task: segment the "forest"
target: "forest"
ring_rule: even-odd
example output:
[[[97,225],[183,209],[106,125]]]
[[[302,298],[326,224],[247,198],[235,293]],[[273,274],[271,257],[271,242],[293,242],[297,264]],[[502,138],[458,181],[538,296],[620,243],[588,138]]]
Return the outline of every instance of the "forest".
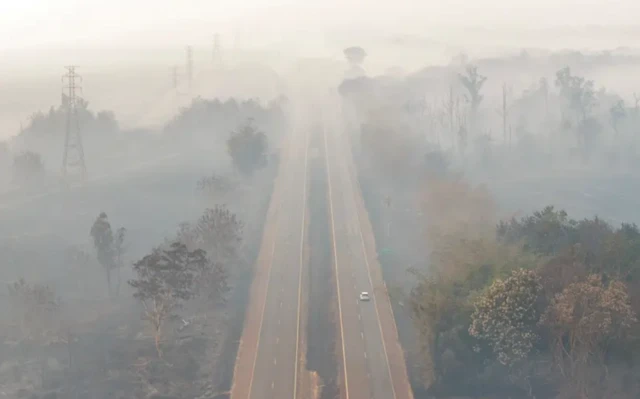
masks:
[[[566,195],[567,205],[536,201],[536,191],[546,192],[545,198],[559,198],[571,190],[590,190],[600,178],[611,182],[609,196],[635,191],[640,115],[637,94],[627,101],[573,70],[606,69],[601,60],[608,56],[573,53],[538,57],[524,54],[514,58],[470,60],[460,56],[447,67],[433,67],[404,78],[362,76],[344,81],[339,89],[349,114],[354,156],[358,163],[360,184],[376,231],[379,257],[395,301],[396,317],[416,396],[447,398],[458,397],[481,398],[635,398],[639,395],[637,360],[640,303],[637,298],[640,257],[640,233],[632,205],[617,210],[629,218],[615,223],[597,215],[599,211],[586,195]],[[504,80],[512,70],[527,71],[520,79],[537,82],[516,96]],[[521,190],[524,201],[510,207],[493,188],[501,185],[508,191]],[[485,99],[485,86],[493,79],[501,79],[499,95]],[[545,77],[536,66],[546,63],[559,66]]]

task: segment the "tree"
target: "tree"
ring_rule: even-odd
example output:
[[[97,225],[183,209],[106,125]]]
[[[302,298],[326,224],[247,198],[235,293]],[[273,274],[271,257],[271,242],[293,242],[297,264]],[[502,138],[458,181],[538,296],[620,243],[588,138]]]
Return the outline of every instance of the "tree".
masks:
[[[220,298],[228,289],[226,285],[229,265],[239,262],[240,258],[239,250],[242,239],[244,224],[225,205],[217,205],[213,208],[207,209],[194,225],[187,223],[181,224],[176,240],[186,245],[189,250],[201,249],[209,253],[212,264],[212,274],[208,276],[211,280],[209,284],[209,298],[214,299]]]
[[[364,61],[367,55],[366,51],[361,47],[357,46],[353,46],[344,49],[343,52],[348,62],[353,65],[361,65]]]
[[[197,190],[202,193],[208,196],[215,198],[219,196],[223,196],[232,190],[233,185],[229,178],[225,176],[213,173],[212,176],[204,177],[197,182]]]
[[[511,366],[527,359],[540,337],[537,331],[537,325],[540,315],[539,296],[542,290],[540,278],[533,270],[518,269],[513,271],[511,276],[504,280],[497,280],[493,282],[487,291],[475,300],[469,333],[472,336],[488,343],[500,363]]]
[[[469,93],[465,98],[471,107],[470,115],[471,121],[471,127],[474,128],[475,118],[479,106],[483,99],[483,95],[480,94],[482,87],[486,81],[487,77],[480,75],[477,70],[477,66],[473,65],[468,65],[466,68],[466,75],[458,74],[460,81]]]
[[[619,125],[622,120],[627,117],[626,108],[623,100],[619,100],[609,109],[610,117],[610,122],[611,126],[616,134],[620,133],[619,132]]]
[[[30,151],[26,151],[14,157],[13,164],[13,177],[14,181],[20,184],[28,184],[36,182],[44,177],[44,165],[39,154]]]
[[[251,118],[246,123],[237,130],[232,132],[227,142],[228,152],[236,168],[245,175],[250,176],[257,170],[267,165],[267,158],[268,140],[265,134],[254,127]]]
[[[589,397],[589,380],[596,376],[590,376],[590,365],[593,360],[599,366],[604,364],[606,351],[613,339],[621,339],[637,320],[635,312],[630,305],[628,293],[624,284],[616,280],[605,283],[600,275],[591,274],[586,280],[570,284],[553,299],[541,318],[540,323],[549,329],[551,335],[553,352],[561,373],[573,387],[575,396]]]
[[[349,78],[355,78],[364,76],[365,72],[362,65],[367,55],[364,49],[358,46],[353,46],[343,50],[343,53],[350,65],[350,69],[347,76]]]
[[[184,243],[174,242],[166,249],[157,249],[134,264],[133,269],[138,278],[130,280],[129,285],[135,290],[133,296],[143,304],[143,317],[152,326],[157,353],[162,359],[162,353],[160,345],[162,339],[163,325],[182,307],[184,303],[197,295],[196,283],[200,277],[207,275],[210,265],[205,251],[198,249],[190,251]]]
[[[498,226],[498,237],[502,240],[513,243],[521,241],[527,250],[544,255],[550,255],[558,253],[568,248],[575,243],[575,234],[577,222],[569,218],[567,213],[563,210],[556,211],[553,206],[547,206],[541,211],[536,211],[531,215],[518,220],[514,218],[507,222],[500,222]]]
[[[556,85],[560,90],[560,95],[565,101],[567,108],[572,111],[576,119],[576,132],[578,136],[578,143],[587,149],[590,145],[594,136],[600,132],[601,127],[598,121],[591,117],[592,109],[597,105],[594,82],[585,78],[572,75],[570,67],[566,67],[556,72]],[[570,127],[570,122],[565,119],[565,124]]]
[[[119,270],[123,265],[124,262],[123,257],[125,250],[124,242],[126,234],[126,229],[122,228],[118,229],[114,238],[114,236],[106,213],[101,212],[91,227],[90,234],[93,239],[98,261],[104,270],[107,283],[108,292],[110,296],[114,296],[119,293],[120,283],[120,277]],[[117,283],[116,287],[112,287],[111,277],[114,270],[117,270]]]
[[[591,80],[587,80],[583,77],[576,76],[572,75],[571,70],[568,66],[556,72],[556,87],[560,88],[560,93],[567,103],[569,109],[575,112],[579,122],[587,119],[596,103],[596,96],[594,88],[594,82]]]

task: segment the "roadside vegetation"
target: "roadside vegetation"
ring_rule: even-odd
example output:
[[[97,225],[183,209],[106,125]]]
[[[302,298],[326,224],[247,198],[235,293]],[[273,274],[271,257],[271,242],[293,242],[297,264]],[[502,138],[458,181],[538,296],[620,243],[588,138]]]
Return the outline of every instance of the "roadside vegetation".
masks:
[[[640,239],[637,214],[630,214],[627,221],[609,222],[606,214],[585,216],[584,201],[563,206],[547,202],[535,202],[533,193],[539,190],[566,192],[577,185],[572,178],[592,179],[602,174],[633,176],[638,164],[637,141],[640,117],[637,101],[624,99],[574,71],[598,66],[597,57],[583,54],[579,61],[558,53],[549,64],[567,63],[536,77],[535,57],[491,60],[455,59],[447,68],[429,68],[404,78],[362,77],[344,81],[340,90],[345,105],[351,111],[347,116],[362,189],[374,227],[383,271],[391,289],[398,325],[416,397],[457,398],[635,398],[640,394],[638,362]],[[527,179],[538,175],[541,184],[504,185],[531,197],[527,203],[517,204],[525,212],[502,208],[492,189],[498,181]],[[526,71],[538,82],[518,95],[510,87],[506,74]],[[551,186],[544,180],[561,176],[565,186]]]
[[[175,140],[181,128],[187,134],[200,137],[208,135],[208,147],[198,149],[216,161],[202,159],[203,166],[189,164],[191,174],[207,170],[205,177],[194,179],[188,192],[175,192],[176,187],[167,188],[153,176],[143,182],[146,191],[156,197],[143,200],[132,183],[93,204],[99,212],[81,215],[84,234],[75,235],[76,216],[70,215],[69,226],[60,224],[54,236],[45,236],[47,246],[28,236],[22,238],[4,237],[0,243],[1,260],[0,311],[10,317],[0,317],[0,390],[10,397],[51,398],[95,397],[134,398],[211,398],[229,389],[238,342],[237,335],[244,319],[244,307],[268,203],[278,160],[268,152],[269,144],[278,143],[282,122],[282,115],[276,108],[265,108],[253,102],[244,103],[197,100],[170,123],[159,139],[168,142]],[[171,220],[186,207],[202,210],[196,218],[174,225],[171,232],[150,247],[144,244],[144,233],[150,229],[166,230],[154,219],[148,227],[135,213],[131,219],[122,219],[123,207],[145,212],[144,206],[152,208],[158,218]],[[31,184],[44,175],[43,161],[37,153],[28,151],[16,156],[13,168],[16,179]],[[19,139],[48,140],[47,129],[56,136],[60,110],[53,109],[49,114],[37,114]],[[225,115],[227,125],[238,122],[224,134],[217,132],[222,129],[216,108],[232,106],[236,111]],[[108,123],[107,114],[86,112],[82,114],[96,123]],[[102,140],[121,139],[133,145],[117,131]],[[169,196],[171,207],[154,199]],[[271,120],[262,127],[253,119]],[[2,223],[20,223],[6,217]],[[198,132],[188,129],[198,125]],[[51,199],[51,206],[61,206]],[[92,195],[89,187],[84,195]],[[117,130],[117,124],[107,124]]]

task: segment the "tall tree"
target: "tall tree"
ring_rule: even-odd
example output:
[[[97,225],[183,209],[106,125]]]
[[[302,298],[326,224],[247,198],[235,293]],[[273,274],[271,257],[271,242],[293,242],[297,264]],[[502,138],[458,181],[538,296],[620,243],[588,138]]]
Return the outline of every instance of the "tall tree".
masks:
[[[243,174],[248,176],[252,175],[255,171],[267,165],[267,158],[268,140],[265,134],[254,126],[251,118],[245,124],[235,131],[232,132],[227,142],[228,152],[236,168]]]
[[[101,212],[94,222],[89,233],[93,239],[94,247],[96,251],[97,259],[104,270],[107,283],[108,292],[110,296],[114,296],[118,294],[120,286],[120,281],[119,268],[123,266],[123,255],[125,250],[124,243],[126,233],[126,229],[122,228],[118,229],[115,238],[112,231],[111,225],[105,212]],[[114,270],[117,272],[117,283],[115,287],[112,286],[112,274]]]
[[[200,249],[190,251],[184,243],[174,242],[166,249],[157,249],[134,264],[133,269],[138,278],[130,280],[129,285],[135,290],[133,296],[143,304],[143,317],[151,326],[153,330],[156,349],[159,357],[162,357],[161,343],[164,324],[188,301],[198,294],[197,282],[209,273],[211,265],[207,258],[206,252]]]
[[[613,339],[622,338],[632,325],[637,322],[637,317],[629,302],[629,296],[625,284],[615,280],[605,283],[600,275],[590,275],[586,280],[568,285],[560,294],[556,295],[542,316],[540,322],[549,329],[552,340],[552,347],[556,362],[562,374],[573,387],[575,397],[589,397],[591,364],[593,360],[599,365],[604,365],[606,349]]]
[[[619,126],[620,122],[624,120],[627,115],[624,100],[619,99],[609,110],[610,116],[610,122],[611,126],[616,134],[619,134]]]
[[[471,128],[475,130],[475,123],[478,109],[483,99],[483,95],[480,93],[483,86],[487,79],[487,77],[478,73],[477,66],[473,65],[467,65],[465,75],[460,74],[458,75],[461,82],[468,92],[468,96],[464,97],[470,105],[470,110]]]
[[[500,363],[511,366],[527,359],[540,337],[537,331],[537,325],[541,311],[539,296],[542,290],[541,278],[533,271],[520,269],[513,271],[511,276],[504,280],[500,279],[493,282],[486,292],[479,296],[474,303],[474,312],[471,316],[470,335],[488,343]]]

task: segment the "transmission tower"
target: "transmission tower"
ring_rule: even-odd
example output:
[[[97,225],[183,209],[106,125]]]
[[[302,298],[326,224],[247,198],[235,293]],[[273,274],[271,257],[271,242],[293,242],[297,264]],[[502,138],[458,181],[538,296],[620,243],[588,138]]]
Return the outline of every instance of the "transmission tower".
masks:
[[[76,73],[76,66],[66,66],[67,73],[62,76],[63,88],[63,94],[62,98],[63,106],[66,106],[66,126],[62,170],[64,182],[68,184],[74,178],[80,178],[81,182],[85,183],[87,174],[82,139],[78,114],[78,104],[80,99],[77,94],[82,92],[82,77]]]
[[[213,54],[213,61],[214,67],[218,67],[221,66],[222,62],[222,56],[221,51],[220,38],[219,34],[216,33],[214,37]]]
[[[173,88],[176,92],[178,88],[178,66],[173,66],[172,69],[172,82]]]
[[[191,90],[193,81],[193,51],[192,46],[187,46],[186,49],[186,70],[189,90]]]

